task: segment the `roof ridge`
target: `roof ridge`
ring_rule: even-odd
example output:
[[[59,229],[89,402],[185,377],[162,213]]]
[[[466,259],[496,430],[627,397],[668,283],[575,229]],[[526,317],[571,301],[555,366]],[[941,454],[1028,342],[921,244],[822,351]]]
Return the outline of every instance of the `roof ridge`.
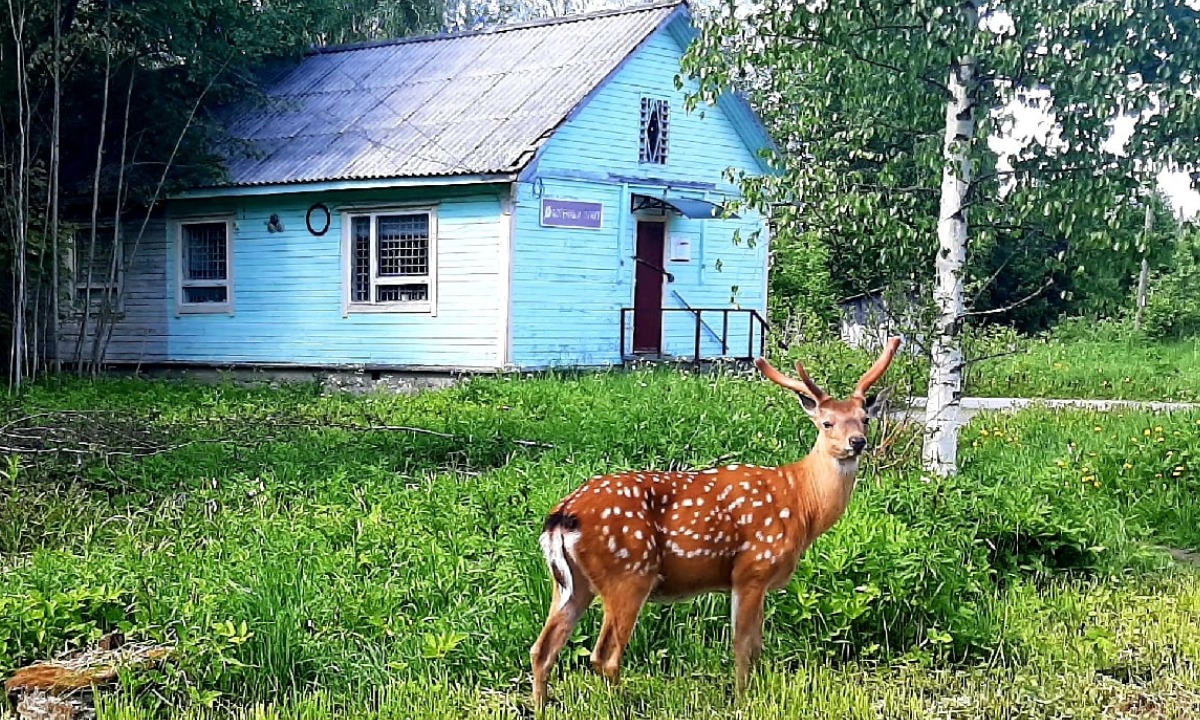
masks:
[[[646,12],[688,5],[688,0],[651,0],[630,6],[584,12],[559,17],[543,18],[517,23],[461,32],[441,32],[430,34],[409,36],[391,39],[315,47],[309,49],[307,55],[329,54],[410,44],[448,40],[509,32],[548,26],[558,25],[640,12]]]

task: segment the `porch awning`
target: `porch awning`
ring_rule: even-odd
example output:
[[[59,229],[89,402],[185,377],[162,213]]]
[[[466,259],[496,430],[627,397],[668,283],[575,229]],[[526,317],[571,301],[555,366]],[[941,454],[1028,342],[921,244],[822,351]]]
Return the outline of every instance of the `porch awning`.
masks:
[[[636,193],[632,193],[631,198],[631,211],[635,212],[639,210],[648,209],[671,210],[691,219],[713,219],[721,217],[738,218],[738,215],[732,213],[722,216],[723,207],[718,204],[706,200],[682,197],[668,193],[665,197],[659,197]]]

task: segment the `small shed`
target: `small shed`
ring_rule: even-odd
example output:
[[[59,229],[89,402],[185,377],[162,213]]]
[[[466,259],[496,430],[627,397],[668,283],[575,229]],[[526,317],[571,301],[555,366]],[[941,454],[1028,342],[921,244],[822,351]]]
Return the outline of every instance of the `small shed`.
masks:
[[[224,181],[172,195],[141,239],[122,238],[117,311],[105,363],[302,367],[451,371],[491,371],[613,365],[637,358],[748,357],[761,351],[766,313],[768,245],[766,219],[749,211],[724,212],[738,191],[725,172],[770,173],[761,152],[773,144],[745,100],[731,94],[690,113],[676,84],[683,52],[695,35],[687,3],[672,1],[465,33],[315,49],[299,62],[272,73],[263,84],[266,98],[224,110],[229,139],[217,148],[227,171]],[[78,320],[64,323],[58,352],[67,359],[81,332]],[[89,273],[77,266],[71,291],[85,292]]]

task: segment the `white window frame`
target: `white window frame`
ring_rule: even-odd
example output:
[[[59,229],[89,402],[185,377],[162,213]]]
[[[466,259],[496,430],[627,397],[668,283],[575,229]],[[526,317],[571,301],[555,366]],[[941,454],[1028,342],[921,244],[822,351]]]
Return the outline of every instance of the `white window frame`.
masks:
[[[90,273],[87,281],[82,282],[78,280],[80,262],[87,257],[88,247],[77,247],[79,234],[91,231],[86,227],[80,227],[67,253],[67,266],[70,273],[69,283],[71,303],[71,312],[78,315],[84,315],[84,304],[88,296],[88,286],[91,285],[91,303],[97,303],[107,292],[112,300],[110,311],[114,313],[123,312],[124,253],[124,241],[120,237],[113,247],[117,265],[116,279],[112,282],[103,282],[91,283]],[[97,228],[97,242],[101,241],[99,234],[103,232],[115,232],[114,225],[102,225]],[[90,312],[94,313],[101,310],[100,306],[94,305]]]
[[[234,306],[234,271],[233,238],[235,226],[233,218],[225,215],[179,218],[174,221],[175,252],[176,314],[233,314]],[[225,225],[225,245],[226,277],[222,280],[187,280],[184,276],[185,259],[184,254],[184,227],[190,225],[219,223]],[[226,301],[222,303],[190,303],[186,301],[186,295],[184,291],[188,287],[226,287]]]
[[[438,221],[436,205],[398,205],[393,206],[370,208],[346,208],[341,211],[343,243],[342,251],[343,273],[343,316],[353,313],[415,313],[437,316]],[[420,276],[382,276],[378,275],[377,236],[378,218],[382,216],[425,214],[428,218],[428,274]],[[370,241],[370,286],[367,301],[353,301],[354,279],[354,219],[366,217],[371,218]],[[415,284],[424,283],[428,285],[427,300],[381,302],[377,301],[377,285]]]

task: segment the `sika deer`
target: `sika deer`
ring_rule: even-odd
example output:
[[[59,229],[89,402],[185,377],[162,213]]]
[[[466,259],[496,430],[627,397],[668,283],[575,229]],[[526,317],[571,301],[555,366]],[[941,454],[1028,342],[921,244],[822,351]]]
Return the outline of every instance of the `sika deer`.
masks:
[[[554,583],[548,621],[531,651],[534,706],[545,704],[549,672],[577,623],[598,593],[604,608],[602,628],[591,658],[595,669],[615,684],[619,679],[621,658],[645,602],[669,603],[716,591],[731,591],[737,690],[743,692],[760,651],[765,592],[786,586],[806,549],[842,516],[850,502],[861,454],[866,447],[865,425],[882,404],[866,392],[887,370],[901,342],[894,337],[845,401],[832,398],[816,385],[798,361],[799,381],[782,374],[761,357],[754,363],[769,380],[797,393],[802,407],[819,429],[813,450],[802,461],[777,467],[734,465],[691,472],[624,472],[594,477],[556,505],[545,521],[540,541]]]

